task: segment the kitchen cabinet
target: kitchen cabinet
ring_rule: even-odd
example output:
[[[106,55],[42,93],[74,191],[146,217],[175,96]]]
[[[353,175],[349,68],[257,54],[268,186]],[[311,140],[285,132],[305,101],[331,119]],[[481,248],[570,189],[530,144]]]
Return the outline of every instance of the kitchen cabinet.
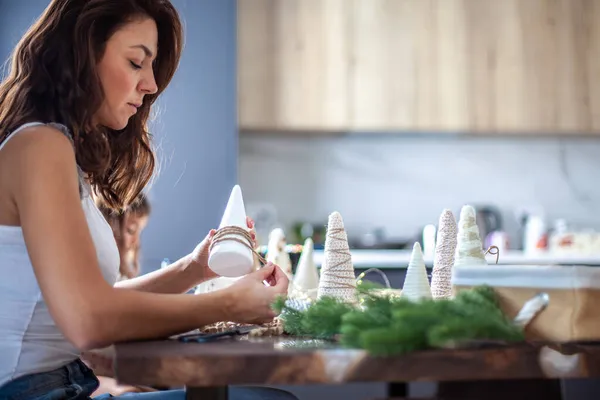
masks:
[[[239,121],[241,128],[271,130],[334,130],[347,129],[348,115],[348,25],[351,9],[345,0],[238,0],[238,75]]]
[[[241,129],[341,131],[426,131],[523,133],[600,133],[600,2],[594,0],[239,0],[239,121]]]
[[[466,43],[466,31],[462,5],[455,1],[373,0],[369,1],[352,0],[353,20],[350,60],[352,66],[350,82],[350,129],[371,131],[400,130],[464,129],[468,126],[471,114],[468,92],[468,65]]]

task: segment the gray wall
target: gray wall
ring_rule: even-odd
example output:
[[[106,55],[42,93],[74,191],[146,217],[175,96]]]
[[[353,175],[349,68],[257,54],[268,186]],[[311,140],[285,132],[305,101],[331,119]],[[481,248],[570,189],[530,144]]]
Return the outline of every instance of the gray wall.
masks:
[[[148,226],[142,237],[144,272],[156,269],[164,257],[175,259],[189,253],[209,230],[218,225],[231,189],[237,178],[236,77],[236,0],[172,0],[184,20],[186,37],[185,48],[180,67],[171,85],[159,102],[158,115],[151,125],[159,149],[160,171],[150,189],[153,212]],[[0,60],[5,61],[19,38],[49,2],[48,0],[0,0]]]
[[[256,209],[273,209],[277,211],[277,222],[288,229],[295,221],[306,220],[324,225],[330,212],[339,211],[342,215],[349,236],[355,238],[376,228],[382,228],[391,238],[417,238],[425,224],[437,224],[442,209],[451,208],[457,219],[463,204],[493,204],[503,212],[505,230],[511,235],[511,248],[519,248],[519,217],[526,211],[545,215],[550,223],[562,217],[576,230],[592,228],[600,230],[600,189],[596,177],[600,167],[600,138],[512,137],[464,137],[448,134],[416,134],[404,133],[380,135],[367,133],[338,136],[315,135],[311,141],[289,134],[259,134],[241,132],[240,137],[240,180],[250,214]]]

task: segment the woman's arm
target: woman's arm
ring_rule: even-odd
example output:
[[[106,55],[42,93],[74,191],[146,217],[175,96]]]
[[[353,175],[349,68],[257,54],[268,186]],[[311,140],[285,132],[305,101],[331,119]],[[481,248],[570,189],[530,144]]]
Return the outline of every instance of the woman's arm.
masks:
[[[157,338],[186,331],[218,321],[231,319],[236,295],[229,290],[201,295],[181,295],[154,294],[131,290],[114,288],[103,279],[98,263],[95,249],[80,202],[74,152],[68,139],[59,132],[49,127],[34,127],[17,135],[5,147],[3,165],[13,170],[7,183],[10,197],[16,204],[28,251],[37,280],[52,317],[66,337],[80,349],[89,349],[127,340]]]
[[[185,293],[202,282],[198,277],[197,269],[199,270],[200,266],[195,265],[190,256],[188,255],[166,267],[141,276],[126,280],[117,282],[114,287],[157,293]]]

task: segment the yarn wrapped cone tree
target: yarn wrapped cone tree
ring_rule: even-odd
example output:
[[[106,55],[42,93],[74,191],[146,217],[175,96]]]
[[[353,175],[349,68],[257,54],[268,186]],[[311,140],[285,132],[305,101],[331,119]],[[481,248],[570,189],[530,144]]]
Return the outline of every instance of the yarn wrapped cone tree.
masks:
[[[407,269],[402,291],[402,296],[410,300],[417,301],[424,298],[430,298],[432,297],[426,269],[420,244],[416,242],[413,247],[410,261]]]
[[[444,209],[439,220],[431,283],[431,292],[434,299],[450,298],[452,295],[452,286],[451,282],[452,274],[452,269],[455,259],[455,255],[457,244],[457,224],[454,215],[449,209]]]
[[[324,263],[321,269],[321,273],[318,291],[318,298],[326,297],[333,297],[346,302],[354,304],[357,300],[356,281],[354,267],[352,263],[347,237],[342,218],[338,211],[331,213],[328,219],[327,233],[324,250]]]
[[[479,229],[476,223],[476,213],[474,208],[469,205],[464,205],[461,210],[458,226],[457,246],[455,258],[454,267],[473,265],[486,265],[487,263],[483,250],[482,242],[479,233]]]
[[[292,287],[293,285],[292,295],[306,296],[314,300],[317,296],[319,284],[319,275],[314,260],[314,244],[312,238],[307,238],[304,243],[302,252],[295,272]]]

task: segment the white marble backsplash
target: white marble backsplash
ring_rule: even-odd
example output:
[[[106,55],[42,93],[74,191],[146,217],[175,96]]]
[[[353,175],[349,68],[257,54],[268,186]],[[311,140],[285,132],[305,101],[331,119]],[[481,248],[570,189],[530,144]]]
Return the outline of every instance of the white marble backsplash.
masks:
[[[239,148],[239,180],[249,209],[262,204],[270,204],[276,209],[278,224],[288,229],[296,221],[326,222],[329,213],[337,209],[342,215],[349,234],[357,235],[381,226],[389,237],[404,237],[416,235],[425,224],[436,223],[443,208],[451,208],[457,218],[462,204],[492,204],[500,208],[504,215],[505,227],[514,243],[518,237],[518,216],[525,210],[543,212],[549,220],[563,218],[578,228],[600,228],[600,185],[596,179],[600,172],[600,139],[562,138],[543,137],[533,138],[482,137],[478,138],[452,135],[418,135],[390,134],[333,136],[241,133]]]

